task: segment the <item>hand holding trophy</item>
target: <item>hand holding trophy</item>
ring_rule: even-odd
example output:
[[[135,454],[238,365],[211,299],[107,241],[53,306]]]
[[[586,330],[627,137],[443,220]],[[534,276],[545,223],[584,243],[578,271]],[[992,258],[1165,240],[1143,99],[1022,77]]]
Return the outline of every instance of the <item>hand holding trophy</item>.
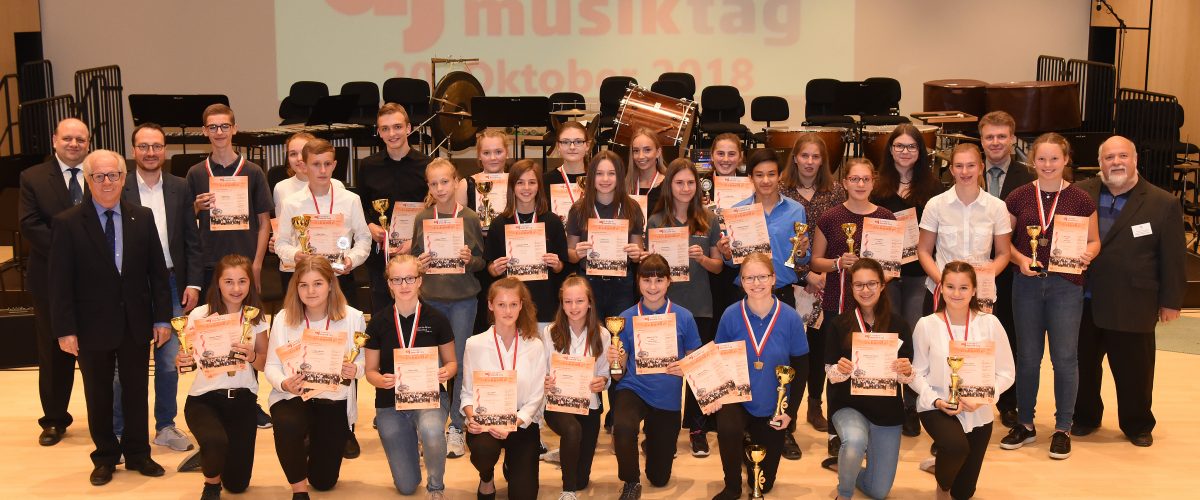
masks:
[[[856,233],[858,228],[856,223],[845,223],[840,226],[846,236],[847,253],[855,254],[854,245],[854,236]]]
[[[353,337],[353,341],[354,347],[349,351],[344,359],[345,363],[351,363],[356,359],[360,351],[368,339],[368,335],[364,332],[354,332]],[[341,384],[344,385],[349,386],[353,380],[352,378],[342,379]]]
[[[792,250],[788,258],[785,262],[785,266],[791,268],[795,268],[795,261],[796,257],[799,252],[800,243],[804,234],[807,232],[808,226],[806,223],[799,222],[795,222],[794,225],[795,236],[788,239],[793,245]]]
[[[181,349],[186,355],[191,356],[192,350],[184,332],[188,323],[188,315],[171,318],[170,322],[179,340]],[[179,366],[178,373],[189,373],[196,369],[195,364]]]
[[[623,330],[625,323],[625,318],[618,316],[605,317],[605,326],[611,334],[611,345],[616,347],[620,354],[619,358],[611,360],[609,372],[613,376],[620,376],[624,374],[624,369],[621,360],[624,359],[626,352],[619,337],[620,332]]]
[[[1041,238],[1042,230],[1041,226],[1035,225],[1029,225],[1025,228],[1030,238],[1029,242],[1030,246],[1030,255],[1031,261],[1029,265],[1029,269],[1037,274],[1038,277],[1047,277],[1047,270],[1042,266],[1038,260],[1038,249],[1040,245],[1049,245],[1048,239],[1043,236]]]
[[[779,365],[775,369],[775,374],[779,384],[777,391],[777,401],[775,413],[770,423],[773,428],[780,429],[783,427],[781,419],[788,405],[787,396],[788,385],[795,378],[795,371],[791,366]]]

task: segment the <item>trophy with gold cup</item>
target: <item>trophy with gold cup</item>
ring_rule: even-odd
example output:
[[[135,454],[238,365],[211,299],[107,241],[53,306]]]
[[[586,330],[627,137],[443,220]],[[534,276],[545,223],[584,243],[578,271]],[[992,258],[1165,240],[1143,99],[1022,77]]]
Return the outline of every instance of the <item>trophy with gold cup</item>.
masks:
[[[295,232],[296,230],[299,249],[300,252],[310,253],[313,251],[309,242],[308,230],[311,220],[311,215],[300,215],[292,217],[291,223]]]
[[[488,194],[492,191],[492,181],[476,182],[476,190],[479,196],[477,206],[479,208],[478,213],[482,226],[485,228],[489,227],[494,217]]]
[[[764,499],[762,489],[766,481],[763,470],[760,464],[765,458],[766,454],[766,449],[763,445],[751,444],[746,449],[747,458],[753,463],[751,474],[752,489],[749,499],[754,500]]]
[[[188,323],[188,316],[185,315],[172,318],[170,322],[179,340],[182,351],[190,357],[193,352],[184,332]],[[195,363],[187,365],[181,365],[178,369],[178,373],[187,373],[196,370]]]
[[[794,225],[795,236],[788,239],[793,245],[792,250],[788,258],[785,262],[785,266],[791,268],[795,268],[795,261],[796,257],[799,252],[800,243],[808,228],[808,224],[801,222],[795,222]]]
[[[625,350],[619,337],[620,332],[622,331],[625,325],[625,318],[618,316],[611,316],[605,318],[604,322],[606,327],[612,335],[611,340],[611,344],[617,348],[619,356],[611,361],[609,371],[611,376],[620,376],[624,374],[624,369],[620,361],[625,358]]]
[[[788,405],[787,394],[788,385],[795,378],[795,371],[791,366],[783,365],[778,365],[775,369],[775,374],[779,384],[777,390],[777,400],[775,412],[769,424],[776,429],[780,429],[784,427],[781,420]]]
[[[958,409],[959,397],[961,382],[961,376],[957,373],[962,367],[964,363],[964,358],[960,356],[948,356],[946,359],[947,364],[951,371],[949,393],[946,403],[950,410],[954,410]]]
[[[242,313],[242,333],[239,339],[239,343],[244,344],[248,344],[252,342],[250,333],[252,328],[252,322],[260,313],[260,309],[252,306],[243,306]],[[236,351],[230,351],[230,357],[246,362],[246,354]],[[233,377],[238,372],[235,370],[226,371],[227,376]]]
[[[354,347],[349,351],[344,359],[345,363],[352,363],[357,357],[360,351],[368,339],[368,335],[364,332],[354,332],[352,340]],[[343,385],[349,386],[353,379],[351,378],[346,378],[341,381],[342,386]]]
[[[1041,226],[1035,225],[1030,225],[1025,228],[1030,239],[1029,241],[1031,261],[1029,265],[1030,270],[1037,273],[1038,277],[1047,277],[1047,270],[1039,263],[1037,255],[1039,246],[1050,244],[1048,239],[1042,236],[1042,230]]]
[[[372,201],[372,208],[379,214],[378,219],[380,226],[385,232],[384,242],[382,243],[385,249],[390,245],[391,230],[388,224],[388,217],[387,212],[390,204],[388,199],[377,199]]]
[[[845,223],[840,226],[846,236],[847,253],[855,254],[854,247],[854,235],[856,234],[858,227],[856,223]]]

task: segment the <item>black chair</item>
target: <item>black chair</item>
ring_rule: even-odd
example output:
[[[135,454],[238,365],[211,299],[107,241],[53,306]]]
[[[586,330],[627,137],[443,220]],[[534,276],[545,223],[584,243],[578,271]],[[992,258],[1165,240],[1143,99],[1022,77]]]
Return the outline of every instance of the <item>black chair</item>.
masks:
[[[548,152],[554,147],[557,130],[560,125],[568,120],[566,118],[548,114],[547,131],[543,137],[534,139],[526,139],[522,141],[520,157],[525,158],[525,147],[540,147],[542,151],[542,158],[543,168],[547,167],[547,160]],[[558,111],[572,109],[586,109],[586,101],[583,95],[575,92],[557,92],[549,96],[551,111]]]
[[[382,90],[383,102],[399,104],[404,107],[409,117],[410,124],[415,128],[431,116],[432,110],[430,101],[431,93],[430,85],[427,81],[413,78],[394,77],[385,81]],[[409,136],[409,144],[432,144],[432,137],[427,130],[422,130]]]
[[[901,87],[898,81],[892,78],[880,77],[872,77],[864,80],[859,87],[863,90],[858,96],[861,100],[859,114],[863,125],[896,125],[902,123],[911,123],[908,118],[899,115],[899,105],[901,98]]]
[[[369,126],[374,126],[377,111],[380,106],[380,89],[376,83],[367,81],[356,81],[343,84],[340,91],[340,95],[353,95],[357,97],[357,101],[349,122]]]
[[[595,142],[597,149],[601,143],[606,143],[613,137],[616,119],[621,100],[625,95],[630,84],[637,85],[637,81],[634,77],[620,76],[611,76],[602,80],[599,91],[600,111],[597,120],[597,136]]]
[[[696,83],[694,75],[689,73],[675,72],[667,72],[662,74],[658,77],[658,81],[678,81],[684,85],[686,94],[682,98],[686,98],[693,101],[695,100]]]
[[[175,175],[181,177],[186,177],[188,170],[193,166],[203,161],[209,156],[208,153],[178,153],[170,157],[170,172]]]
[[[305,123],[318,99],[329,96],[329,89],[325,83],[312,81],[298,81],[291,85],[288,96],[281,101],[279,109],[280,125],[285,125],[301,123]]]
[[[678,99],[685,99],[692,100],[687,91],[687,87],[684,83],[676,80],[658,80],[652,84],[650,90],[655,93]]]
[[[837,108],[837,96],[838,88],[841,82],[835,79],[820,78],[811,80],[806,84],[805,95],[805,125],[822,126],[835,126],[852,125],[855,120]]]
[[[270,167],[266,173],[268,184],[272,194],[276,185],[280,182],[287,179],[290,176],[288,172],[289,168],[288,164],[286,164]],[[276,202],[280,202],[283,200],[276,200]]]
[[[739,122],[745,114],[745,105],[744,100],[736,87],[723,85],[714,85],[703,89],[700,100],[701,108],[699,120],[700,129],[708,145],[716,136],[726,133],[732,133],[742,138],[744,145],[749,143],[749,128]]]
[[[751,102],[751,120],[758,122],[767,122],[762,132],[756,132],[751,135],[751,140],[756,143],[762,144],[766,144],[766,130],[771,127],[771,122],[776,121],[785,121],[789,119],[790,115],[790,110],[788,102],[785,98],[777,96],[761,96],[754,98]]]

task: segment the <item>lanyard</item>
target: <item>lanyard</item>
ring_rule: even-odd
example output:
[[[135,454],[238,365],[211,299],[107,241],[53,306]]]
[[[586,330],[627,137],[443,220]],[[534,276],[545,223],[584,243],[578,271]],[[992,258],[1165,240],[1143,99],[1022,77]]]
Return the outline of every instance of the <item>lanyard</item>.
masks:
[[[942,315],[946,325],[948,335],[952,342],[954,339],[953,334],[951,328],[950,320],[948,318],[947,312],[943,311]],[[968,315],[966,323],[964,326],[964,337],[963,341],[969,341],[969,334],[970,314],[968,311]]]
[[[409,340],[406,346],[404,341],[399,312],[397,306],[393,305],[394,318],[397,337],[400,343],[401,348],[407,349],[413,347],[415,340],[415,336],[417,332],[421,311],[421,304],[418,302],[415,309],[414,318],[409,337]]]
[[[761,358],[762,353],[768,340],[772,333],[779,315],[778,299],[773,297],[772,313],[767,324],[767,326],[761,342],[756,339],[748,318],[746,303],[746,299],[742,300],[741,310],[745,326],[753,346],[757,358]]]
[[[659,178],[660,174],[657,170],[657,166],[655,172],[655,173],[647,190],[647,196],[651,190],[652,191],[655,185]],[[639,195],[641,189],[639,185]]]
[[[1043,207],[1039,181],[1034,180],[1034,183],[1036,191],[1035,195],[1038,209],[1038,215],[1042,237],[1044,237],[1053,221],[1061,193],[1066,186],[1065,180],[1060,180],[1060,188],[1055,194],[1048,217]]]
[[[328,214],[333,214],[334,196],[335,188],[330,184],[329,190],[329,194],[330,198]],[[317,198],[310,188],[310,195],[317,215],[321,214],[317,201]]]
[[[867,326],[865,322],[861,313],[861,308],[855,308],[855,313],[859,328],[861,332],[865,333],[869,333],[872,331]]]
[[[451,218],[458,218],[462,208],[456,201],[455,208],[453,214]],[[435,220],[440,218],[435,204],[433,214]]]
[[[503,361],[501,346],[498,337],[498,335],[493,328],[494,341],[497,351],[497,356],[500,363],[501,371],[506,370]],[[515,369],[519,344],[519,336],[520,332],[518,330],[516,339],[514,337],[512,369]]]
[[[614,218],[620,218],[623,204],[617,202],[617,206],[616,213]],[[597,219],[603,219],[599,213],[597,207],[593,204],[593,209]],[[614,197],[614,204],[616,201]]]
[[[311,326],[308,318],[306,312],[305,313],[305,319],[306,329],[311,329]],[[328,330],[330,326],[330,319],[332,318],[327,317],[325,328],[325,330]]]
[[[564,168],[561,166],[557,169],[562,177],[564,185],[568,188],[566,190],[572,205],[574,205],[576,199],[574,195],[574,192],[571,186],[571,182]]]
[[[236,168],[234,173],[230,176],[238,176],[241,170],[245,163],[245,157],[239,155],[239,161]],[[210,177],[216,177],[211,168],[210,159],[206,157],[205,162],[205,167]]]

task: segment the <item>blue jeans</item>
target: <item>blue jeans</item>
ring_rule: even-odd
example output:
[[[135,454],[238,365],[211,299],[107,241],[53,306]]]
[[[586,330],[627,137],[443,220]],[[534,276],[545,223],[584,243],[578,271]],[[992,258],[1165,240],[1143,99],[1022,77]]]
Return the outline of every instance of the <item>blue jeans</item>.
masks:
[[[445,469],[447,446],[444,431],[446,412],[444,408],[398,411],[393,408],[376,408],[378,432],[388,461],[395,487],[403,495],[413,495],[422,479],[420,463],[421,455],[418,451],[418,438],[424,453],[425,468],[428,472],[427,491],[432,492],[445,490],[443,479]],[[447,393],[442,394],[442,405],[448,404]]]
[[[156,431],[175,425],[174,420],[178,412],[177,393],[179,376],[175,364],[179,349],[179,338],[173,332],[166,343],[154,349],[155,364],[154,381],[154,414]],[[113,421],[114,433],[120,437],[124,427],[123,415],[120,403],[121,399],[121,387],[118,379],[114,375],[113,386],[114,396]],[[182,315],[181,295],[178,291],[174,271],[168,274],[173,317]]]
[[[847,407],[839,410],[830,418],[842,441],[838,459],[838,495],[848,498],[852,498],[856,487],[869,497],[879,499],[887,497],[895,479],[901,440],[901,425],[891,426],[880,426],[873,424],[857,410]],[[865,455],[870,457],[866,468],[861,468]]]
[[[1021,423],[1032,425],[1039,387],[1040,368],[1047,336],[1049,340],[1049,351],[1054,373],[1055,417],[1055,430],[1069,431],[1072,425],[1079,381],[1078,346],[1079,330],[1083,306],[1083,288],[1053,274],[1044,278],[1028,277],[1014,271],[1012,298],[1016,338],[1018,418]]]
[[[463,358],[467,339],[474,334],[473,329],[477,306],[477,298],[473,296],[465,299],[454,301],[427,301],[427,304],[433,307],[440,312],[449,320],[454,336],[456,359],[458,363],[458,369],[454,381],[451,397],[447,408],[450,418],[450,426],[459,429],[464,429],[463,417],[459,409],[463,375]]]

